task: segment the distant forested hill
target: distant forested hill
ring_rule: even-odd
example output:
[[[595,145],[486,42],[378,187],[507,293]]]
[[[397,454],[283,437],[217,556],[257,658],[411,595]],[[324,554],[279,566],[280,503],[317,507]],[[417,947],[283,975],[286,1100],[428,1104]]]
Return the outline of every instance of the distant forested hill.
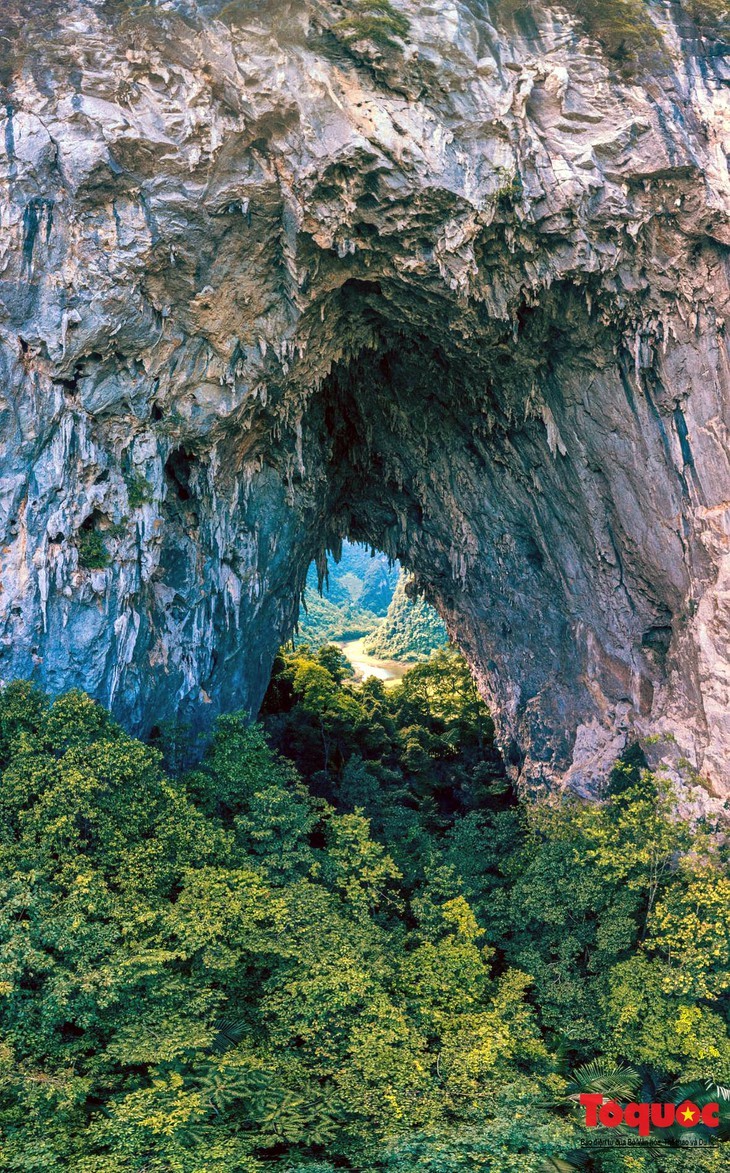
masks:
[[[315,585],[314,589],[307,589],[305,597],[306,613],[301,611],[299,623],[299,642],[306,642],[314,651],[331,642],[344,642],[361,638],[373,632],[382,620],[370,611],[350,602],[333,603],[329,597],[319,595]]]
[[[369,636],[367,653],[381,658],[414,661],[429,656],[432,650],[445,646],[447,639],[445,628],[433,608],[423,600],[411,600],[405,595],[404,573],[398,563],[392,564],[383,553],[372,554],[367,547],[345,542],[339,563],[330,557],[328,561],[328,579],[319,595],[316,569],[312,566],[308,575],[299,628],[300,639],[316,650],[330,642],[345,642]]]
[[[428,657],[433,650],[447,646],[448,636],[445,626],[435,610],[422,598],[410,599],[406,593],[407,577],[402,571],[385,618],[365,641],[363,648],[367,654],[382,659],[413,661]]]

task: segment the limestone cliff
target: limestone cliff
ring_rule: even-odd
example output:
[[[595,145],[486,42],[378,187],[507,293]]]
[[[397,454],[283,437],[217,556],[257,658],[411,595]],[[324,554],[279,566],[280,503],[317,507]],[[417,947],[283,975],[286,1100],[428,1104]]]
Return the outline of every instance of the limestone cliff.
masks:
[[[387,27],[353,24],[347,4],[317,0],[222,3],[4,0],[0,21],[2,101],[0,280],[0,530],[0,677],[29,676],[50,688],[85,687],[138,731],[173,714],[205,721],[221,708],[258,707],[276,646],[292,629],[308,563],[347,534],[396,555],[416,576],[468,656],[494,709],[509,764],[522,778],[588,785],[628,737],[671,730],[681,753],[720,788],[730,786],[730,396],[726,343],[729,122],[724,58],[675,4],[648,8],[660,41],[633,70],[620,70],[567,11],[543,1],[491,12],[486,0],[392,0]]]

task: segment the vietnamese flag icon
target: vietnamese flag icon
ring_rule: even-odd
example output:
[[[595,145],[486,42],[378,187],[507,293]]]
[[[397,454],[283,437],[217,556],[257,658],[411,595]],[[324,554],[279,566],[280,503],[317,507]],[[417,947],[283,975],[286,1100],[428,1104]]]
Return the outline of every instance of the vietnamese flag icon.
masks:
[[[700,1119],[700,1111],[698,1107],[690,1101],[684,1101],[676,1110],[676,1121],[683,1126],[688,1128],[692,1127],[698,1123]]]

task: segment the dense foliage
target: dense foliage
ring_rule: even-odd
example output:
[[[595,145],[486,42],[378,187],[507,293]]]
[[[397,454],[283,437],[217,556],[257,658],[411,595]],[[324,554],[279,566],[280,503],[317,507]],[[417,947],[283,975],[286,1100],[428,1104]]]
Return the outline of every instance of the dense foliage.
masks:
[[[566,797],[524,805],[512,796],[496,761],[489,718],[459,657],[441,652],[387,694],[376,680],[354,687],[337,648],[282,656],[267,696],[264,731],[235,716],[223,718],[203,765],[182,780],[166,777],[157,751],[127,736],[86,696],[71,693],[52,704],[24,683],[0,693],[0,883],[3,893],[0,921],[0,1168],[83,1173],[336,1173],[538,1172],[580,1166],[609,1173],[725,1169],[724,1147],[662,1150],[661,1164],[639,1149],[580,1156],[576,1089],[604,1082],[673,1097],[672,1081],[730,1077],[727,1017],[730,977],[728,848],[706,825],[691,828],[677,816],[670,787],[634,764],[616,771],[604,802],[587,805]]]
[[[345,642],[359,639],[375,631],[381,621],[376,615],[356,604],[347,602],[336,605],[329,598],[308,589],[305,594],[305,608],[300,613],[298,634],[310,647],[320,648],[332,642]]]
[[[295,763],[309,790],[345,811],[363,810],[382,842],[388,843],[402,873],[411,874],[430,853],[431,837],[452,825],[456,813],[465,813],[489,802],[492,795],[501,803],[507,787],[502,762],[493,744],[494,726],[463,658],[453,650],[438,651],[430,660],[411,669],[397,686],[387,689],[373,677],[360,686],[350,684],[347,659],[335,648],[321,649],[315,656],[305,648],[279,656],[261,713],[272,744]]]

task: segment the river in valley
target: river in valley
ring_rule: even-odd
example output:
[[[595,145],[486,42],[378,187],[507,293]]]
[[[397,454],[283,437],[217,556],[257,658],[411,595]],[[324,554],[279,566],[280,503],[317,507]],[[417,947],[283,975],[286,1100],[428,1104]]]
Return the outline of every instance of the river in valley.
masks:
[[[367,654],[363,649],[364,638],[337,644],[351,662],[358,678],[364,680],[370,677],[375,677],[383,681],[387,687],[398,682],[413,664],[390,660],[382,660]]]

